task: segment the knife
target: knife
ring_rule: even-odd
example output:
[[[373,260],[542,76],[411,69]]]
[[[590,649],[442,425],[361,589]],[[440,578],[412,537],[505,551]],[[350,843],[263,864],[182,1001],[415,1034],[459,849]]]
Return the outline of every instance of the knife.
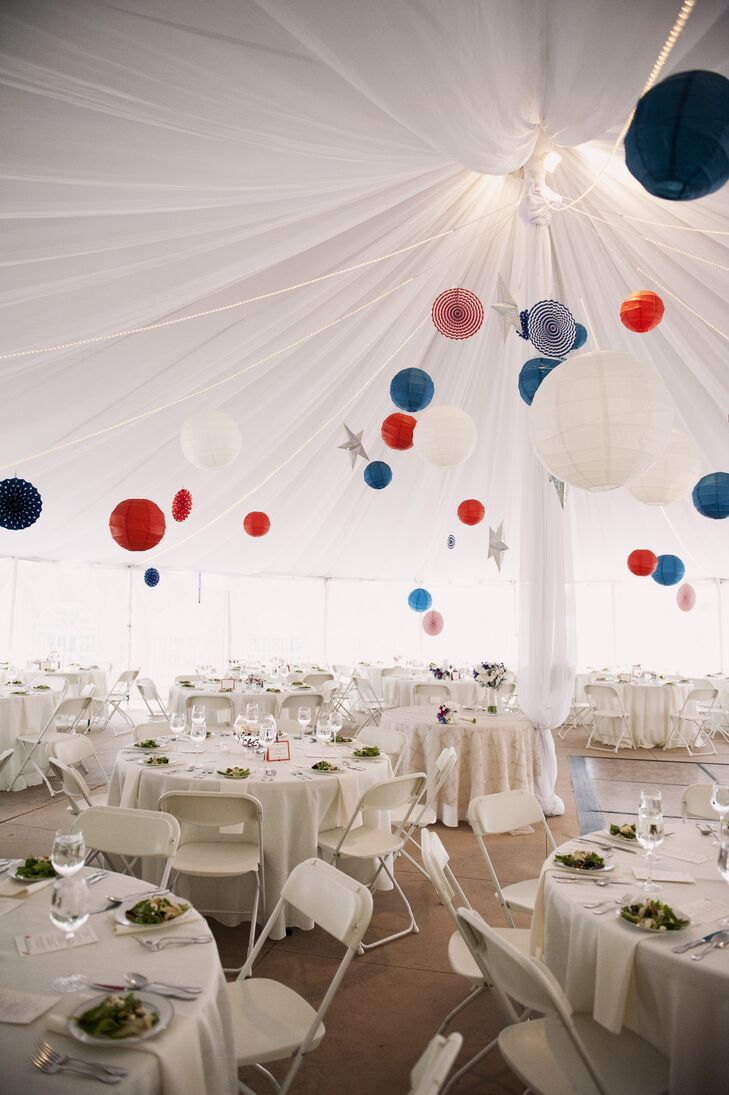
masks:
[[[579,842],[592,844],[602,848],[607,843],[611,849],[613,849],[626,852],[630,854],[637,854],[637,850],[633,848],[625,847],[619,844],[613,843],[606,840],[598,841],[583,837],[576,837],[575,840]]]
[[[723,929],[718,930],[710,933],[702,938],[686,943],[680,945],[672,948],[672,952],[680,954],[701,945],[712,941],[716,935],[720,934]]]
[[[198,999],[198,993],[193,993],[185,992],[179,989],[164,989],[155,987],[148,990],[154,994],[175,999],[191,1001]],[[91,983],[89,987],[103,991],[124,992],[125,994],[134,991],[127,985],[118,985],[98,983]],[[149,985],[157,985],[153,981]]]

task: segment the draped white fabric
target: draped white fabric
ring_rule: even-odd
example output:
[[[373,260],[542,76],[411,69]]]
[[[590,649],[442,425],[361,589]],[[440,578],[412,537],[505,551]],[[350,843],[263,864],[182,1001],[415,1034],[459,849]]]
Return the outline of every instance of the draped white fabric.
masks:
[[[108,513],[125,497],[151,497],[168,511],[173,492],[185,484],[195,497],[191,520],[171,529],[149,562],[195,571],[391,580],[396,584],[503,580],[506,591],[497,611],[507,613],[514,581],[529,581],[530,600],[521,597],[523,671],[539,634],[559,666],[572,661],[564,606],[544,601],[551,586],[569,584],[561,538],[571,547],[576,581],[622,581],[628,552],[638,546],[683,556],[689,580],[727,577],[727,522],[706,521],[684,500],[662,510],[645,507],[622,490],[597,495],[571,490],[562,515],[531,452],[515,380],[531,348],[511,333],[504,342],[493,304],[500,273],[522,308],[534,303],[540,271],[591,334],[587,347],[629,350],[657,368],[674,394],[677,426],[692,435],[702,454],[702,472],[727,469],[727,237],[682,230],[729,231],[727,189],[696,203],[666,203],[650,198],[626,172],[620,150],[588,196],[541,227],[522,225],[514,211],[524,188],[520,170],[543,135],[557,144],[563,160],[547,183],[570,202],[593,182],[650,71],[680,6],[663,0],[464,2],[237,0],[118,0],[7,0],[0,13],[0,82],[4,111],[0,200],[3,219],[0,355],[126,330],[255,297],[399,250],[454,228],[450,235],[334,278],[187,323],[89,345],[0,360],[5,410],[0,465],[36,483],[44,498],[43,517],[25,533],[0,532],[0,553],[53,559],[129,563],[107,532]],[[436,402],[466,407],[479,428],[477,448],[466,464],[447,473],[383,445],[378,426],[391,410],[389,379],[406,365],[422,365],[436,381]],[[197,471],[182,456],[177,435],[187,415],[210,407],[231,413],[243,431],[242,456],[220,472]],[[700,0],[664,72],[706,67],[729,75],[729,12],[723,0]],[[455,284],[473,289],[488,307],[484,327],[467,343],[443,339],[430,324],[430,304],[439,291]],[[656,288],[667,303],[663,325],[644,337],[628,332],[617,319],[621,299],[638,288]],[[369,457],[392,463],[394,482],[384,491],[370,491],[339,445],[344,421],[363,434]],[[125,427],[33,461],[31,455],[182,397],[243,369],[235,380]],[[542,677],[526,686],[532,719],[553,726],[563,702]],[[486,558],[486,525],[504,521],[509,548],[500,574]],[[456,506],[466,496],[484,499],[487,521],[471,530],[456,521]],[[272,532],[258,541],[243,534],[241,519],[250,508],[269,512]],[[497,627],[490,627],[484,656],[502,657]],[[649,583],[657,613],[674,596]],[[437,649],[454,651],[460,640],[445,630]],[[669,620],[677,641],[687,619],[675,610]]]

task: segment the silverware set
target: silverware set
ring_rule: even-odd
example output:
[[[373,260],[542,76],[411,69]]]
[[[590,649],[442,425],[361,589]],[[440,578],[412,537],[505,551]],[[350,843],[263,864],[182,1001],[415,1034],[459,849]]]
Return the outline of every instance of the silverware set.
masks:
[[[125,992],[129,990],[138,991],[147,990],[169,998],[191,1001],[195,1000],[202,991],[200,986],[190,986],[151,980],[141,973],[130,972],[124,975],[124,984],[92,983],[90,987],[109,992]]]
[[[40,1042],[35,1047],[32,1062],[36,1068],[47,1074],[53,1074],[64,1071],[70,1071],[99,1081],[106,1084],[115,1084],[121,1082],[122,1078],[128,1075],[128,1070],[122,1067],[105,1065],[65,1055],[56,1050],[48,1042]]]
[[[630,854],[637,854],[637,850],[629,847],[606,842],[584,837],[576,837],[575,840],[580,843],[590,844],[596,846],[602,850],[611,852],[617,850],[622,852],[626,852]]]
[[[149,951],[158,952],[172,946],[181,946],[207,944],[212,941],[212,935],[198,936],[186,936],[182,937],[166,936],[160,938],[150,939],[142,939],[137,935],[132,936],[140,946]]]

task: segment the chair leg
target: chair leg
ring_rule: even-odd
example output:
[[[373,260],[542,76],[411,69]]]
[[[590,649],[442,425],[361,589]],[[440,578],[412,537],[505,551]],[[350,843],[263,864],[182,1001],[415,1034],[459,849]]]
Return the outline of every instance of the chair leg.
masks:
[[[380,865],[375,878],[379,875],[380,870],[384,870],[396,890],[408,913],[409,921],[407,928],[389,935],[382,939],[369,943],[360,942],[358,954],[362,954],[367,950],[372,949],[413,933],[417,934],[419,930],[410,905],[403,891],[395,878],[394,874],[389,868],[386,862],[382,857],[378,857]],[[368,888],[373,889],[375,879]]]
[[[498,1039],[494,1039],[461,1067],[450,1079],[441,1090],[441,1095],[445,1095],[452,1087],[464,1075],[495,1048],[498,1043]]]
[[[477,986],[454,1008],[449,1012],[435,1032],[437,1034],[443,1034],[452,1020],[464,1009],[486,989],[485,983]]]

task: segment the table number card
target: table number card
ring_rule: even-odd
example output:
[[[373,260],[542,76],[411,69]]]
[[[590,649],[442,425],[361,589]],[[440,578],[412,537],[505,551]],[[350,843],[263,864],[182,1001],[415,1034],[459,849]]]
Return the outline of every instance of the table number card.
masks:
[[[20,956],[32,956],[49,953],[66,949],[68,945],[65,933],[60,930],[51,930],[29,934],[15,936],[15,942]],[[97,942],[98,937],[91,925],[85,923],[76,934],[72,946],[77,947]]]
[[[267,761],[271,762],[280,761],[290,761],[291,757],[289,740],[285,739],[269,745],[267,753]]]

